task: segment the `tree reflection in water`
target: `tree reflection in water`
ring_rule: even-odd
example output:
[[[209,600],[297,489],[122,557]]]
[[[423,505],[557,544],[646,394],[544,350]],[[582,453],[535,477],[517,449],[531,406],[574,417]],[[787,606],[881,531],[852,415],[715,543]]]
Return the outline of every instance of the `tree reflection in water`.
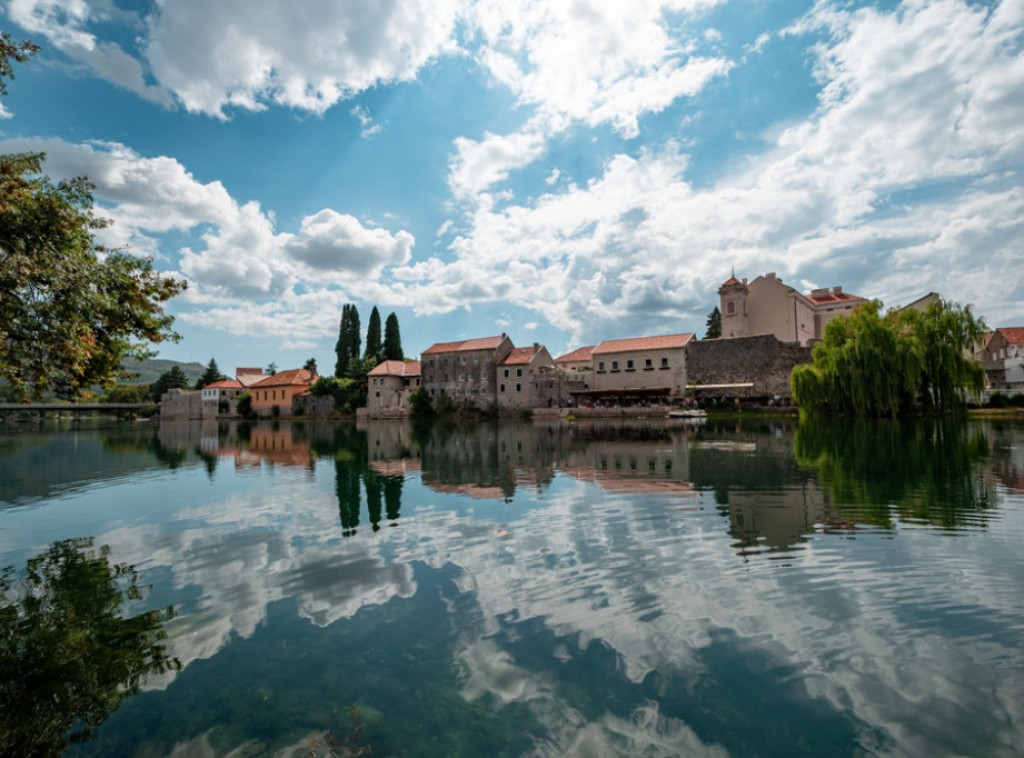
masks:
[[[135,694],[147,675],[179,669],[181,664],[166,653],[164,624],[174,616],[173,608],[151,610],[131,616],[123,616],[123,605],[143,600],[136,570],[128,564],[111,564],[107,545],[95,550],[91,537],[55,542],[47,551],[29,560],[22,575],[7,566],[0,575],[0,756],[58,756],[70,742],[86,741],[125,697]]]
[[[954,420],[929,420],[904,422],[802,423],[795,436],[794,451],[799,466],[816,470],[823,488],[829,492],[841,515],[852,521],[892,529],[896,520],[926,524],[952,530],[985,526],[989,511],[997,505],[992,483],[984,475],[983,466],[990,456],[989,442],[982,428]]]

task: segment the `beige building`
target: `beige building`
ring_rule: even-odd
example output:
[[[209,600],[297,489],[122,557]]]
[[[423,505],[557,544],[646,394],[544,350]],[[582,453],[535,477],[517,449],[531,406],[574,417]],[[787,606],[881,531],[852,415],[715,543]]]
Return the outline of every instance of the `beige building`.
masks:
[[[421,354],[421,385],[434,403],[445,395],[458,404],[469,402],[481,408],[497,405],[497,366],[515,346],[505,333],[498,336],[434,344]]]
[[[554,406],[558,404],[560,384],[553,359],[546,348],[536,343],[530,347],[514,348],[499,362],[497,369],[498,406],[503,412]]]
[[[409,411],[409,395],[420,386],[421,374],[421,366],[419,361],[386,360],[381,362],[368,373],[368,392],[366,409],[367,415],[382,412]]]
[[[696,338],[693,333],[602,341],[592,350],[593,378],[588,389],[572,392],[578,402],[608,402],[616,404],[667,403],[681,399],[685,396],[686,380],[685,347]]]
[[[850,313],[865,299],[861,297],[844,293],[841,287],[816,289],[806,295],[785,284],[772,272],[749,282],[731,277],[719,287],[722,335],[725,339],[766,334],[771,334],[781,341],[806,345],[823,337],[825,324],[833,318]]]

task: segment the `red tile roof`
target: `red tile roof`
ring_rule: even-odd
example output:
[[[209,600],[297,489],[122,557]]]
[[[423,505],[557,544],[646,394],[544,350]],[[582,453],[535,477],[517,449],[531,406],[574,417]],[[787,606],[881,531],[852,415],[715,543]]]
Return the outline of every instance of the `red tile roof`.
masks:
[[[422,355],[453,352],[495,349],[508,337],[503,334],[495,337],[478,338],[461,341],[442,343],[436,343],[423,352]]]
[[[681,334],[602,341],[593,350],[592,355],[630,351],[645,350],[682,348],[689,342],[694,339],[694,333]]]
[[[498,365],[504,365],[529,364],[539,350],[534,346],[529,347],[513,348],[505,358],[500,361]]]
[[[1024,327],[1001,327],[996,330],[1004,336],[1008,343],[1013,344],[1024,344]]]
[[[732,276],[720,286],[727,286],[739,284],[743,283],[734,276]]]
[[[842,302],[863,301],[862,297],[841,292],[829,291],[823,294],[816,295],[813,293],[804,295],[810,300],[817,304],[822,304]]]
[[[242,383],[237,380],[231,379],[225,379],[227,380],[222,380],[206,385],[205,389],[222,388],[229,389],[238,389],[243,387]]]
[[[595,346],[584,346],[568,353],[555,359],[555,363],[582,363],[589,362]]]
[[[387,360],[382,362],[369,371],[367,375],[374,376],[419,376],[421,373],[421,365],[419,361],[409,361]]]
[[[273,375],[267,376],[262,380],[251,386],[261,388],[280,386],[308,385],[315,381],[317,377],[306,369],[294,369],[279,372]]]

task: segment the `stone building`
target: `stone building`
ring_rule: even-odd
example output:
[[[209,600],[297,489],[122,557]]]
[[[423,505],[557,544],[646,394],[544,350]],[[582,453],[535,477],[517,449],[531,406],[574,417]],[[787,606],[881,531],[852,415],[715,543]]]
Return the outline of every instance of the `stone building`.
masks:
[[[420,386],[421,374],[421,365],[419,361],[384,360],[368,373],[368,394],[365,412],[358,415],[403,414],[409,411],[409,395]]]
[[[512,411],[555,406],[559,404],[559,391],[561,386],[554,362],[546,347],[534,343],[531,347],[513,348],[499,363],[497,368],[498,406],[501,411]]]
[[[991,389],[1016,390],[1024,390],[1024,327],[1000,327],[987,335],[984,347],[975,357],[985,368],[987,387]]]
[[[497,366],[515,346],[505,333],[499,336],[473,339],[444,343],[436,343],[421,354],[421,384],[434,403],[442,397],[448,397],[457,404],[468,402],[482,408],[497,406]]]
[[[668,403],[684,399],[687,381],[685,347],[696,338],[693,333],[679,334],[603,341],[593,348],[591,356],[594,369],[592,381],[587,389],[572,392],[576,403],[608,403],[615,404]]]
[[[825,325],[833,318],[849,313],[865,300],[861,297],[844,293],[841,287],[816,289],[805,295],[787,285],[773,273],[768,273],[748,283],[746,279],[739,280],[733,275],[719,287],[722,337],[726,339],[766,334],[771,334],[781,341],[806,345],[823,337]]]
[[[698,401],[732,399],[756,400],[789,399],[791,395],[789,377],[795,365],[811,361],[811,347],[782,341],[769,334],[725,339],[695,340],[688,345],[686,361],[689,393]]]

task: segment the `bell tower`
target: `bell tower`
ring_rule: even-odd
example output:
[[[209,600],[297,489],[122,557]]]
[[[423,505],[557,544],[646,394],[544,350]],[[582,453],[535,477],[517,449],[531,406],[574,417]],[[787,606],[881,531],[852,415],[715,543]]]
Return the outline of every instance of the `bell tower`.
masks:
[[[747,312],[747,299],[749,292],[746,279],[738,280],[733,269],[731,277],[723,283],[719,289],[722,331],[721,338],[729,338],[749,336],[749,326]]]

